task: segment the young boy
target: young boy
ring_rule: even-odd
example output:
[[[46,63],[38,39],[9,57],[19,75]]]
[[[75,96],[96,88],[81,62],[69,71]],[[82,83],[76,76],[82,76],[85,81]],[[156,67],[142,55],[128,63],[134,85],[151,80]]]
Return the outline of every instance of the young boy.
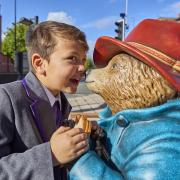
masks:
[[[67,24],[50,21],[46,21],[38,25],[31,33],[27,42],[29,63],[31,70],[22,81],[18,81],[6,84],[0,86],[0,179],[23,180],[39,180],[66,179],[66,172],[65,165],[75,159],[88,150],[88,143],[87,136],[82,129],[78,128],[71,129],[67,127],[60,126],[62,121],[68,118],[71,108],[63,92],[70,93],[76,92],[78,84],[85,71],[84,62],[85,64],[86,54],[88,47],[84,33],[75,27]]]

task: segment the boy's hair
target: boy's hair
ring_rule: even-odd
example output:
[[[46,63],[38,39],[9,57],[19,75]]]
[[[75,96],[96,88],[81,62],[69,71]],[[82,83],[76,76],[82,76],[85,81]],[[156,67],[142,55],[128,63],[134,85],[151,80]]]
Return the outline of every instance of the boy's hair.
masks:
[[[32,55],[35,53],[39,54],[43,59],[45,59],[49,61],[50,56],[54,51],[55,47],[57,44],[57,39],[60,38],[67,40],[71,40],[74,41],[79,42],[82,47],[85,51],[88,51],[88,45],[86,39],[86,37],[84,33],[74,26],[68,24],[52,21],[46,21],[37,25],[34,29],[30,31],[26,39],[26,44],[28,52],[28,58],[30,69],[30,70],[34,71],[31,60]]]

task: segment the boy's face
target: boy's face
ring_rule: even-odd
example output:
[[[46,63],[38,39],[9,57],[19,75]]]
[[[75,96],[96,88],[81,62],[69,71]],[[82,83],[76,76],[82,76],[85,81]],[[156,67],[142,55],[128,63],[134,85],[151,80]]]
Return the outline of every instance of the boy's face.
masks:
[[[68,40],[58,39],[58,42],[53,53],[50,56],[50,60],[49,62],[45,60],[43,61],[45,69],[45,73],[44,82],[48,89],[55,95],[62,91],[66,93],[72,93],[76,92],[77,88],[78,85],[85,71],[85,67],[84,66],[86,58],[86,51],[80,46],[78,42]]]

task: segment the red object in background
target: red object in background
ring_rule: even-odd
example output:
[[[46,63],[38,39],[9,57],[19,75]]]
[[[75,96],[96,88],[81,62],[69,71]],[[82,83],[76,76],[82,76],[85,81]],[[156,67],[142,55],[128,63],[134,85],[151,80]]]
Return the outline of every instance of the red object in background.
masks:
[[[12,63],[10,58],[6,56],[1,53],[0,54],[0,73],[14,73],[14,67],[13,63]]]
[[[97,67],[102,67],[106,66],[111,58],[116,55],[124,52],[136,58],[157,70],[157,71],[179,91],[180,91],[180,23],[170,21],[150,19],[146,19],[137,25],[131,32],[124,41],[120,41],[116,39],[109,37],[104,36],[99,38],[96,43],[94,51],[94,62]]]

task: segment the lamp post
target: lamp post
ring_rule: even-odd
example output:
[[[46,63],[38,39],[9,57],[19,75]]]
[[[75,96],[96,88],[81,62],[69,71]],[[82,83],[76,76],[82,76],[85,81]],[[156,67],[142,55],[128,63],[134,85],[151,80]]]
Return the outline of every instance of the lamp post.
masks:
[[[14,47],[15,57],[16,55],[16,48],[17,50],[16,41],[16,0],[14,0]]]
[[[125,13],[125,24],[127,24],[127,20],[128,10],[128,0],[126,0],[126,4]]]

